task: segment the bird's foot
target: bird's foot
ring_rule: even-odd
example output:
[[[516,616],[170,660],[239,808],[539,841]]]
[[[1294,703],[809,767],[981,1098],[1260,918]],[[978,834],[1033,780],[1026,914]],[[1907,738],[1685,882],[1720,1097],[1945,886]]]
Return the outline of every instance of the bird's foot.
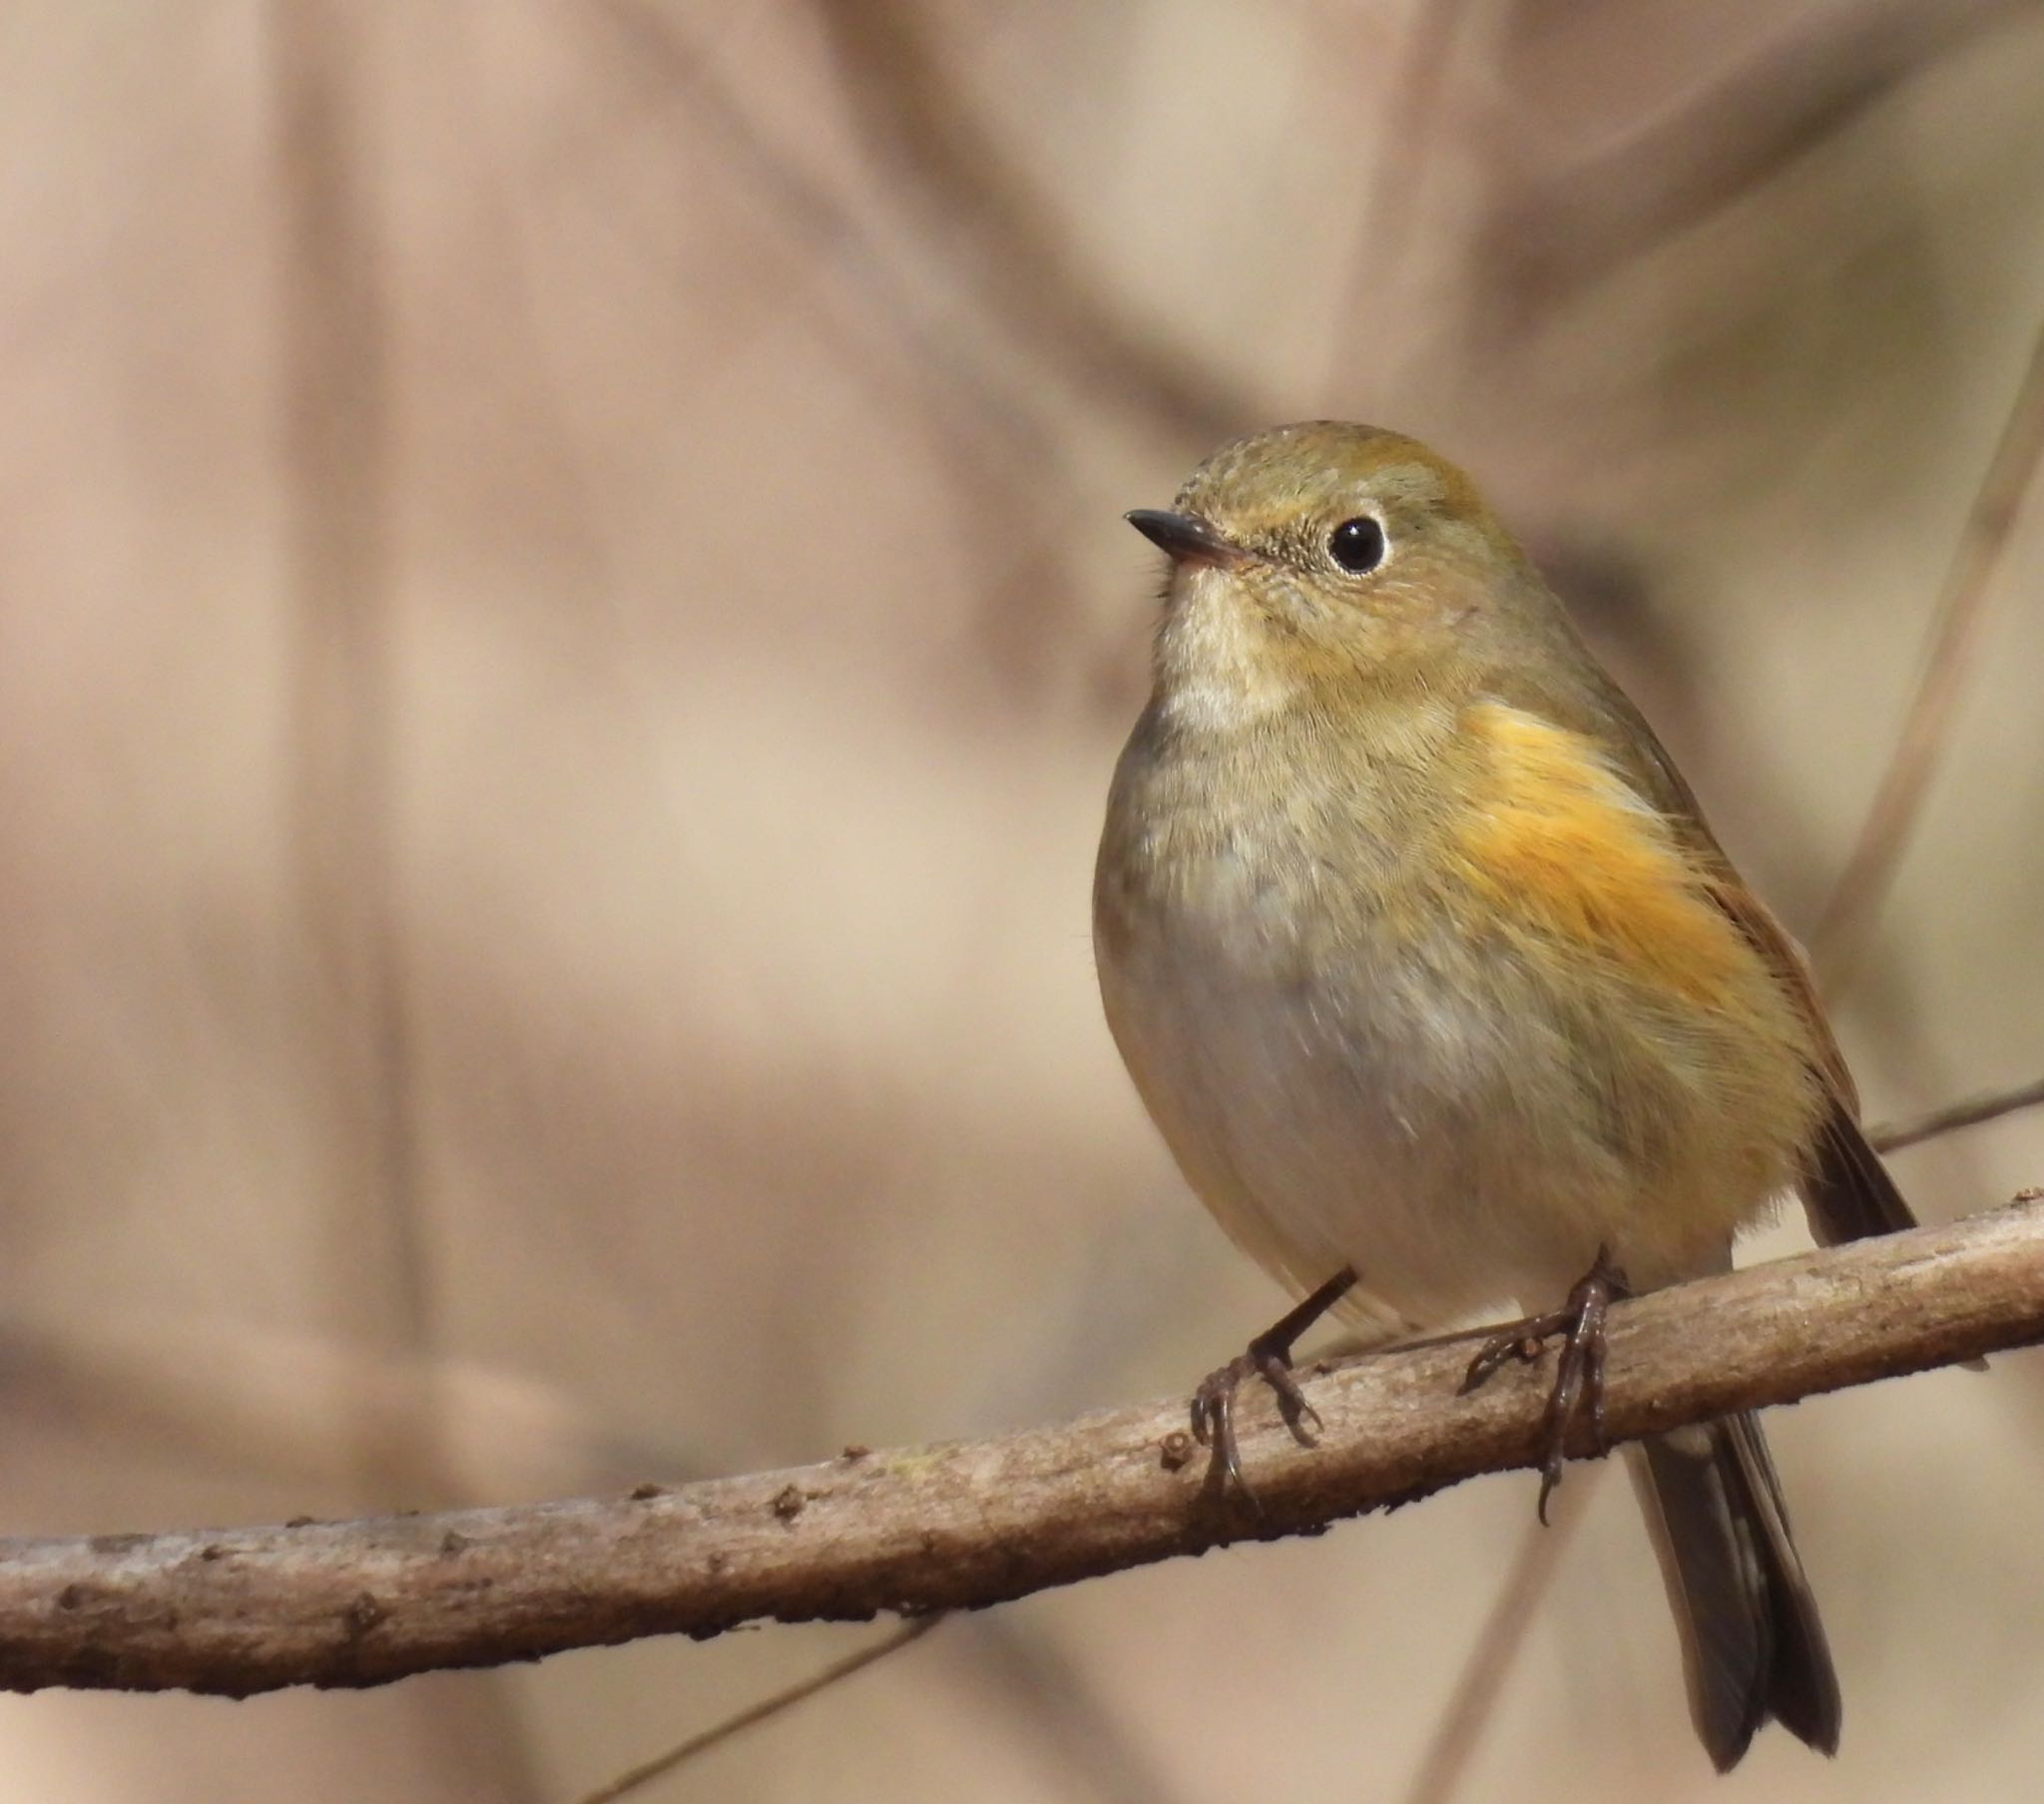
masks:
[[[1608,1248],[1600,1246],[1595,1262],[1571,1290],[1562,1309],[1520,1319],[1490,1334],[1468,1366],[1461,1388],[1461,1395],[1477,1389],[1508,1361],[1536,1362],[1550,1338],[1563,1337],[1545,1420],[1538,1516],[1544,1525],[1550,1496],[1561,1480],[1569,1438],[1579,1417],[1586,1418],[1597,1455],[1609,1451],[1604,1418],[1604,1379],[1607,1344],[1607,1315],[1610,1302],[1630,1294],[1626,1278],[1611,1258]]]
[[[1280,1415],[1300,1446],[1314,1447],[1322,1422],[1306,1399],[1292,1370],[1292,1350],[1297,1339],[1357,1281],[1354,1269],[1345,1267],[1250,1343],[1245,1352],[1207,1376],[1196,1389],[1191,1400],[1191,1429],[1198,1443],[1212,1448],[1217,1467],[1255,1505],[1255,1496],[1244,1475],[1235,1428],[1234,1403],[1239,1386],[1249,1378],[1260,1378],[1275,1394]]]

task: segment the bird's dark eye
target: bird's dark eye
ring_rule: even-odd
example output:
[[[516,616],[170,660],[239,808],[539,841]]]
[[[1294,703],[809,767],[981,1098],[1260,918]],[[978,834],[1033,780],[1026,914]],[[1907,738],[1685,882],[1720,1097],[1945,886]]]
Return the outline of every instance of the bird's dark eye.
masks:
[[[1384,532],[1379,522],[1372,517],[1360,516],[1343,522],[1333,530],[1328,541],[1328,554],[1339,567],[1352,574],[1367,574],[1382,564],[1386,548]]]

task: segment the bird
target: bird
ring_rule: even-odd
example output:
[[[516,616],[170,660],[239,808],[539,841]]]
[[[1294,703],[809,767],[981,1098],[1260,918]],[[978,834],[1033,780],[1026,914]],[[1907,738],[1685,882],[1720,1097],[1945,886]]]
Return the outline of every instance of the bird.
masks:
[[[1193,1428],[1239,1482],[1232,1400],[1244,1379],[1267,1381],[1301,1442],[1319,1426],[1290,1367],[1294,1341],[1331,1308],[1365,1341],[1392,1342],[1507,1306],[1525,1313],[1483,1345],[1468,1382],[1559,1338],[1540,1497],[1542,1519],[1576,1421],[1600,1428],[1604,1312],[1613,1299],[1729,1269],[1735,1235],[1795,1191],[1823,1244],[1913,1226],[1909,1210],[1859,1127],[1857,1095],[1800,949],[1735,869],[1670,756],[1467,475],[1413,438],[1362,424],[1307,420],[1233,439],[1198,465],[1170,507],[1125,516],[1169,560],[1148,698],[1114,769],[1094,879],[1094,948],[1106,1020],[1137,1090],[1191,1187],[1238,1245],[1303,1300],[1193,1394]],[[1836,1752],[1842,1715],[1836,1673],[1758,1419],[1743,1413],[1629,1447],[1678,1625],[1691,1715],[1711,1761],[1729,1771],[1770,1719],[1823,1754]]]

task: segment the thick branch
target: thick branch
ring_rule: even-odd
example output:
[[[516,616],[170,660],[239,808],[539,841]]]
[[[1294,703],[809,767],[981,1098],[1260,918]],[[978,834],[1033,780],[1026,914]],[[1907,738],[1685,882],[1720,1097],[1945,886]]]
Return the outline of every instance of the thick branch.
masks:
[[[1309,1381],[1326,1433],[1315,1452],[1293,1445],[1259,1396],[1244,1398],[1243,1445],[1263,1514],[1218,1501],[1204,1457],[1186,1441],[1182,1402],[1120,1409],[995,1440],[845,1456],[828,1464],[604,1500],[225,1532],[0,1543],[0,1685],[20,1691],[55,1685],[248,1693],[293,1684],[367,1685],[434,1668],[483,1665],[670,1631],[707,1637],[754,1618],[799,1621],[974,1606],[1236,1540],[1308,1533],[1367,1508],[1410,1500],[1472,1476],[1537,1461],[1546,1372],[1507,1371],[1470,1398],[1456,1395],[1467,1344],[1441,1343],[1347,1361]],[[2001,1211],[1714,1278],[1621,1305],[1613,1311],[1607,1417],[1622,1439],[2044,1339],[2044,1197],[2029,1193]]]

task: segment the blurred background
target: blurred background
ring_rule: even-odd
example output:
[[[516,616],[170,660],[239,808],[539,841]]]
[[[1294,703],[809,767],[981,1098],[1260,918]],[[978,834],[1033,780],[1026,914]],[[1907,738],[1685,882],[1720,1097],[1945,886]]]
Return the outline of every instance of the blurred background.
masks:
[[[1424,435],[1476,472],[1656,720],[1748,872],[1818,951],[1874,1121],[2039,1074],[2044,508],[2015,513],[1998,572],[1960,611],[1946,709],[1911,755],[1921,806],[1842,911],[1824,912],[1932,655],[1940,587],[2044,318],[2044,12],[2012,0],[631,0],[60,6],[30,1],[0,19],[0,1525],[18,1535],[170,1527],[589,1493],[1005,1428],[1185,1389],[1280,1307],[1186,1194],[1118,1067],[1093,992],[1087,885],[1108,770],[1142,696],[1159,560],[1123,523],[1225,435],[1288,417],[1359,416]],[[1771,1427],[1846,1686],[1845,1749],[1828,1765],[1776,1731],[1721,1785],[1690,1735],[1661,1585],[1626,1485],[1579,1467],[1560,1531],[1532,1542],[1533,1479],[1514,1474],[1309,1541],[1150,1569],[962,1620],[648,1792],[659,1799],[1402,1800],[1924,1799],[2022,1796],[2044,1758],[2044,1613],[2037,1608],[2044,1364],[2027,1355],[1778,1411]],[[349,1696],[0,1700],[10,1800],[562,1800],[871,1638],[821,1627],[633,1646]],[[1970,1212],[2044,1177],[2044,1120],[2024,1116],[1896,1158],[1926,1218]]]

